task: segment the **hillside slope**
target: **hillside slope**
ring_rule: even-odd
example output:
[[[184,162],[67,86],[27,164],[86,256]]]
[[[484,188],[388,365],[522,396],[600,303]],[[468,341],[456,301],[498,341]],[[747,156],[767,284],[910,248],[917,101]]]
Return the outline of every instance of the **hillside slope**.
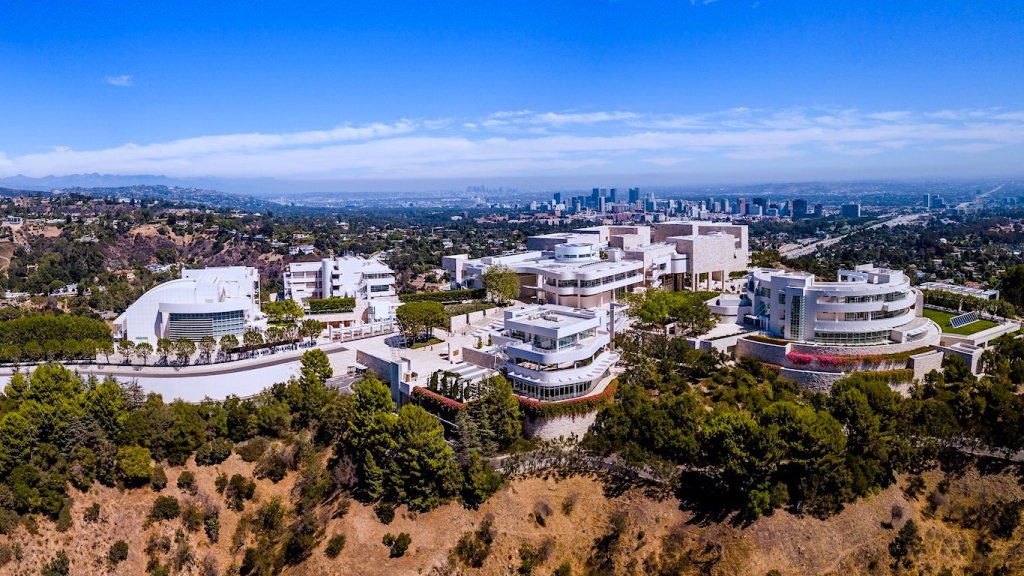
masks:
[[[944,481],[944,494],[937,489],[943,476],[937,472],[925,475],[926,486],[914,500],[896,486],[847,507],[843,512],[824,521],[780,512],[744,526],[726,520],[702,521],[680,508],[676,498],[654,498],[636,488],[610,498],[599,479],[585,477],[514,480],[475,512],[453,503],[415,516],[401,508],[390,525],[381,524],[371,508],[352,501],[346,514],[328,520],[322,541],[308,560],[284,570],[291,575],[337,574],[356,575],[427,574],[444,564],[462,536],[477,529],[485,518],[493,518],[494,536],[489,555],[478,570],[454,561],[460,571],[433,573],[498,575],[515,573],[521,564],[520,549],[524,543],[532,545],[539,563],[533,574],[551,574],[560,564],[569,563],[573,574],[740,574],[762,576],[774,569],[783,574],[891,574],[888,546],[899,527],[910,517],[918,523],[923,541],[915,563],[925,574],[939,574],[942,568],[987,572],[1000,567],[1012,574],[1024,571],[1024,547],[1020,528],[1009,538],[993,536],[989,518],[1003,502],[1024,497],[1016,479],[1006,474],[983,476],[973,473]],[[241,547],[232,543],[241,513],[226,509],[213,484],[218,473],[251,475],[253,466],[234,456],[219,466],[170,468],[168,487],[158,494],[147,488],[127,491],[97,486],[87,493],[74,493],[73,526],[61,534],[50,521],[37,521],[34,535],[24,525],[0,539],[0,544],[19,545],[21,557],[0,568],[0,576],[35,574],[62,549],[71,560],[71,574],[145,574],[147,566],[146,544],[161,535],[173,543],[169,551],[157,554],[164,563],[180,563],[182,574],[205,574],[203,566],[216,565],[218,575],[241,563]],[[221,504],[219,541],[212,544],[202,530],[192,533],[181,530],[181,520],[147,523],[146,517],[158,495],[177,496],[183,503],[207,498]],[[255,499],[246,505],[246,515],[276,496],[287,501],[297,475],[291,474],[280,482],[258,481]],[[409,533],[412,542],[405,556],[391,559],[382,541],[385,534]],[[186,468],[196,473],[199,494],[192,496],[174,487],[178,475]],[[128,542],[128,559],[113,568],[106,563],[107,551],[119,538]],[[339,532],[348,539],[340,555],[331,560],[323,553],[328,539]],[[101,506],[100,522],[86,524],[82,515],[93,502]]]

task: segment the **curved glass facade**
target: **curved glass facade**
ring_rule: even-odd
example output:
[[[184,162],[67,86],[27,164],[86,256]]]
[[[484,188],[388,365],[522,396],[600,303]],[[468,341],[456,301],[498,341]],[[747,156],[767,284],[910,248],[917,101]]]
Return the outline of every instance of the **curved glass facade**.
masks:
[[[221,336],[232,334],[237,336],[245,332],[245,320],[244,311],[238,310],[225,312],[205,313],[169,313],[167,325],[167,337],[173,340],[180,338],[186,338],[192,340],[198,340],[206,336],[211,336],[218,340]]]

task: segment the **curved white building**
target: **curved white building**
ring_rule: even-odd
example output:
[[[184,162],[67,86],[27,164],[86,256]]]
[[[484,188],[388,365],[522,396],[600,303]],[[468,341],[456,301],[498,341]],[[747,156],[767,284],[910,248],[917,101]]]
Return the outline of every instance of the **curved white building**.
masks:
[[[159,285],[146,292],[115,320],[115,337],[128,339],[136,343],[147,342],[154,346],[159,338],[198,340],[207,335],[216,338],[230,334],[240,339],[248,327],[266,328],[266,317],[259,309],[259,272],[253,267],[237,266],[189,270],[183,269],[180,278]]]
[[[586,395],[606,376],[620,356],[608,348],[611,340],[609,317],[604,310],[581,310],[564,306],[544,305],[505,311],[504,330],[492,336],[495,348],[492,353],[503,359],[503,363],[498,363],[518,394],[546,401],[564,400]]]
[[[736,344],[736,354],[780,366],[784,376],[818,389],[825,389],[845,373],[857,370],[887,370],[911,368],[915,378],[921,378],[929,370],[941,366],[942,353],[930,348],[940,343],[940,329],[934,322],[922,316],[923,298],[902,272],[862,264],[853,270],[840,270],[835,282],[818,281],[809,273],[764,269],[753,270],[748,277],[746,299],[736,308],[746,324],[752,324],[761,329],[767,338],[741,337]]]
[[[829,345],[869,345],[920,340],[927,334],[932,323],[920,316],[923,302],[920,292],[912,288],[909,279],[901,272],[864,265],[852,270],[840,270],[836,282],[820,282],[810,273],[760,269],[751,272],[747,285],[748,297],[752,303],[752,317],[770,336],[791,340]]]

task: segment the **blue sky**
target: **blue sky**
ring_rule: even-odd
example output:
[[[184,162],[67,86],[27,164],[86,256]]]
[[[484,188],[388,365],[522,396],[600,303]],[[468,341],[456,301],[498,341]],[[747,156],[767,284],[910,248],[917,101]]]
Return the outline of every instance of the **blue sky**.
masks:
[[[63,2],[3,0],[0,29],[0,176],[97,173],[299,179],[407,179],[571,176],[583,182],[597,174],[675,174],[680,184],[707,179],[808,179],[834,177],[997,175],[1019,173],[1024,153],[1024,2],[810,1],[746,0],[691,1],[345,2]]]

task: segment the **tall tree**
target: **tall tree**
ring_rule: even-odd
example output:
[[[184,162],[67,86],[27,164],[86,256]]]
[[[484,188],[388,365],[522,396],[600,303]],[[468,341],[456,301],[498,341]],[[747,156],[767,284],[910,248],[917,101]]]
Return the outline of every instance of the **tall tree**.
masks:
[[[174,352],[178,359],[178,362],[183,365],[187,365],[191,357],[195,354],[196,348],[196,343],[190,339],[182,337],[177,339],[173,344]]]
[[[1006,270],[1000,278],[999,282],[1000,294],[1001,298],[1009,302],[1019,309],[1024,309],[1024,265],[1016,265]]]
[[[517,274],[509,267],[502,265],[496,265],[488,268],[482,275],[482,280],[485,290],[494,301],[500,304],[504,304],[519,297],[521,286]]]
[[[208,335],[201,338],[198,345],[202,357],[206,363],[210,363],[214,351],[216,350],[217,342],[213,336]]]
[[[302,321],[300,328],[301,335],[309,339],[311,344],[322,332],[322,326],[319,320],[311,318]]]
[[[153,347],[147,342],[142,342],[137,344],[135,348],[135,356],[146,366],[149,357],[153,352]]]
[[[173,351],[174,344],[172,340],[168,338],[159,338],[157,342],[156,351],[160,359],[161,363],[166,363],[168,357]]]
[[[394,444],[393,433],[397,419],[390,391],[380,380],[371,375],[361,380],[353,386],[354,394],[352,422],[348,435],[343,443],[342,450],[351,447],[361,479],[365,479],[368,464],[379,465],[388,460],[388,453]],[[372,456],[373,460],[368,460],[368,456]]]
[[[458,495],[462,480],[461,471],[455,460],[453,451],[445,440],[442,425],[421,407],[407,404],[399,412],[395,428],[395,448],[389,462],[388,492],[398,502],[405,502],[412,510],[429,510]]]
[[[514,397],[512,387],[508,380],[499,375],[481,382],[482,392],[478,400],[470,403],[468,411],[488,453],[505,449],[521,438],[522,430],[522,414],[518,400]]]
[[[131,363],[131,357],[135,346],[133,341],[126,338],[122,339],[118,342],[118,352],[126,363]]]

